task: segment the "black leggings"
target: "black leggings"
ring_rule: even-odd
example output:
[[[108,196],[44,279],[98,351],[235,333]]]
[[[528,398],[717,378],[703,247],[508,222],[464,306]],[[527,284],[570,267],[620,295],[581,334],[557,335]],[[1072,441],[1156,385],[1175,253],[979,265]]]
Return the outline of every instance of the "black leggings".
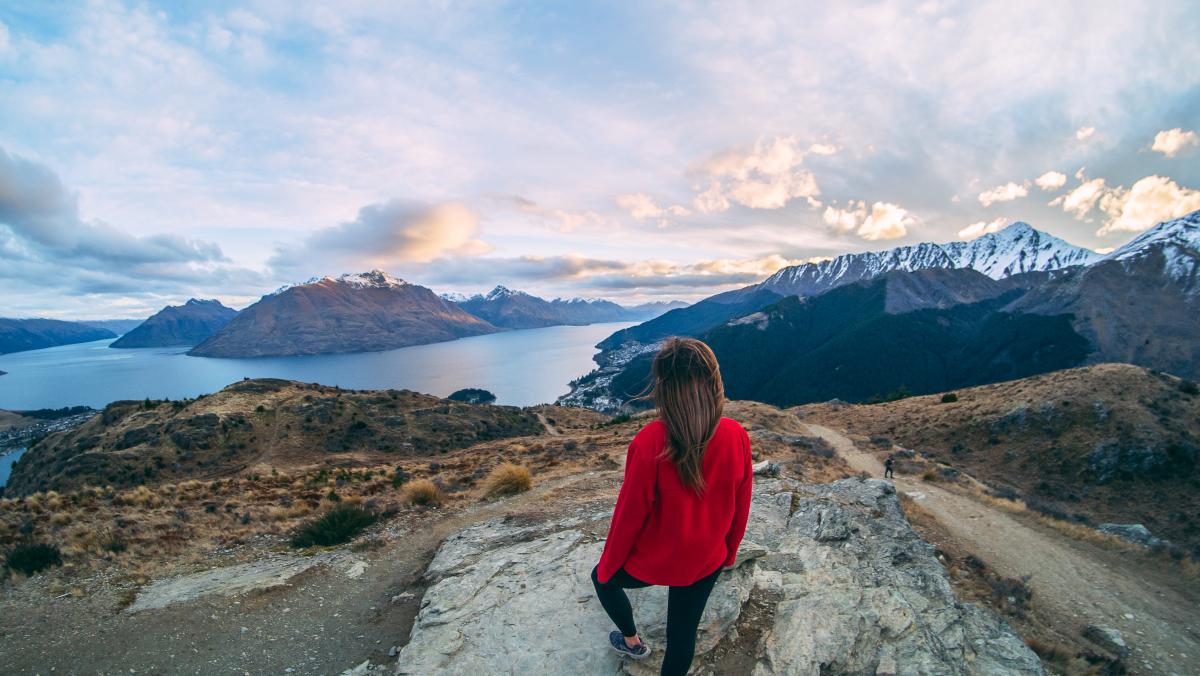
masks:
[[[669,586],[666,634],[666,650],[660,674],[664,676],[685,676],[694,658],[697,629],[710,594],[721,571],[719,566],[716,571],[688,586]],[[631,637],[637,634],[630,603],[624,589],[644,588],[651,585],[641,581],[628,574],[623,568],[618,570],[607,583],[599,583],[596,567],[591,574],[592,581],[602,606],[624,636]]]

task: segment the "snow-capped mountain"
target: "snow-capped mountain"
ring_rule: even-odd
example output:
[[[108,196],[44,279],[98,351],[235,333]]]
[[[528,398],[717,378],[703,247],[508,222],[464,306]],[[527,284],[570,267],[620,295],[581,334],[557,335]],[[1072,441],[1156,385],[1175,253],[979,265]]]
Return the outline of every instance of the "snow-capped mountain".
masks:
[[[971,268],[997,280],[1024,272],[1047,271],[1078,265],[1086,265],[1104,258],[1099,254],[1034,229],[1025,222],[1015,222],[1002,230],[965,242],[959,241],[942,244],[922,243],[883,251],[845,254],[829,260],[783,268],[753,288],[770,290],[781,295],[811,296],[844,284],[873,278],[891,271],[911,271],[934,268]]]
[[[1130,258],[1143,253],[1153,246],[1161,246],[1165,249],[1189,249],[1194,252],[1200,251],[1200,209],[1179,218],[1160,223],[1109,254],[1106,258],[1118,260]]]
[[[282,285],[269,295],[277,295],[292,288],[323,283],[342,284],[355,288],[398,288],[409,285],[405,280],[395,277],[379,269],[374,269],[368,272],[358,273],[346,273],[337,277],[327,276],[314,276],[303,282]]]
[[[229,323],[191,350],[188,354],[209,357],[246,357],[379,351],[494,332],[497,328],[436,295],[426,287],[406,282],[378,269],[363,273],[315,278],[302,284],[288,286],[264,297],[237,315]]]

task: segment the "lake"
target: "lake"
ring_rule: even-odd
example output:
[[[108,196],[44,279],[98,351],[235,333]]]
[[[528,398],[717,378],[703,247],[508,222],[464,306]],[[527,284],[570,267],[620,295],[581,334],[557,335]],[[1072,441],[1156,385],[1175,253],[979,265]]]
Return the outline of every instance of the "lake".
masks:
[[[0,487],[5,486],[10,475],[12,466],[25,452],[26,448],[18,448],[11,451],[0,451],[0,481]]]
[[[407,389],[442,396],[465,387],[480,387],[496,394],[498,403],[523,406],[551,402],[569,390],[568,382],[592,370],[596,344],[614,332],[635,323],[621,322],[576,326],[562,326],[504,332],[381,352],[329,355],[224,359],[185,356],[186,348],[111,349],[108,340],[0,355],[0,391],[0,409],[23,410],[83,405],[99,408],[120,399],[181,399],[215,391],[242,378],[275,377],[353,389]]]

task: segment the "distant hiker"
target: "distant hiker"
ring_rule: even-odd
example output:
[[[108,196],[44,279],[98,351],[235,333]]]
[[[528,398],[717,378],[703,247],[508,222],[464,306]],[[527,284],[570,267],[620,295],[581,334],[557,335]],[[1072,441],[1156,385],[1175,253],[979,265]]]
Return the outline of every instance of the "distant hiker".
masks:
[[[893,455],[889,455],[884,462],[885,470],[884,474],[884,478],[894,478],[893,467],[894,463],[894,459]]]
[[[624,479],[617,501],[603,553],[591,576],[600,602],[619,630],[609,633],[609,643],[619,654],[639,660],[649,657],[651,649],[638,635],[625,589],[656,585],[669,586],[665,654],[660,674],[684,676],[694,657],[697,628],[709,596],[722,569],[732,567],[747,525],[753,482],[750,437],[736,421],[723,417],[724,393],[717,359],[709,347],[696,339],[671,338],[653,359],[653,397],[659,418],[643,427],[629,444]]]

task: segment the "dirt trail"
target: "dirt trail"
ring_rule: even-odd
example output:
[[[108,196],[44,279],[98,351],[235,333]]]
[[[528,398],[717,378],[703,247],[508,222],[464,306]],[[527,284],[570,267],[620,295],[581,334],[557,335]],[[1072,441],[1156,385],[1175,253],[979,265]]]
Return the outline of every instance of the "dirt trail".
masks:
[[[501,501],[478,504],[457,513],[396,532],[380,532],[387,545],[373,551],[347,555],[367,563],[359,575],[347,575],[347,560],[336,566],[318,566],[292,579],[286,586],[233,598],[215,595],[131,615],[113,610],[114,600],[106,593],[80,599],[64,598],[47,602],[41,595],[6,599],[0,612],[19,622],[0,622],[0,654],[5,654],[4,673],[239,673],[336,674],[368,659],[375,663],[394,662],[387,650],[405,643],[424,590],[421,575],[444,537],[472,524],[498,516],[543,511],[559,502],[548,498],[553,491],[582,492],[608,488],[614,473],[589,471],[541,481],[526,493]]]
[[[1031,527],[1003,511],[923,481],[902,476],[894,481],[897,488],[918,501],[958,540],[1000,574],[1009,577],[1029,576],[1036,603],[1064,626],[1106,625],[1119,629],[1133,652],[1128,662],[1132,673],[1177,674],[1200,674],[1200,594],[1183,583],[1168,586],[1137,568],[1136,561],[1096,556],[1085,551],[1086,545]],[[861,451],[848,437],[827,427],[809,423],[809,430],[832,445],[854,469],[882,477],[883,465],[873,454]]]
[[[537,412],[536,417],[543,426],[548,435],[553,436],[559,436],[561,433],[555,426],[551,424],[542,412]]]

